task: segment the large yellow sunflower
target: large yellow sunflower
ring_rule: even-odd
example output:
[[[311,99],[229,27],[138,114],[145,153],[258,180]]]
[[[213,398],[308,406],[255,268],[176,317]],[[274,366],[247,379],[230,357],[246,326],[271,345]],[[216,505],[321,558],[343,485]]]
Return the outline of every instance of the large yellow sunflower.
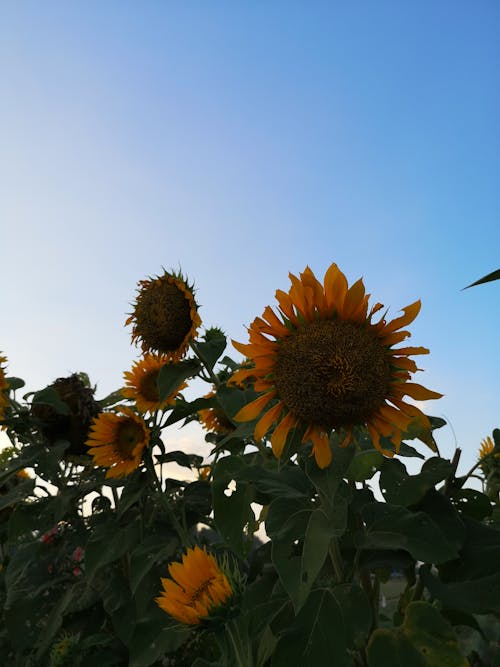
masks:
[[[277,290],[276,295],[279,306],[279,316],[269,306],[249,327],[249,344],[233,342],[234,347],[254,362],[254,367],[237,370],[232,381],[240,382],[251,376],[256,378],[254,389],[262,395],[239,411],[235,417],[236,421],[250,421],[258,418],[254,435],[260,441],[275,423],[271,441],[275,456],[280,457],[290,431],[296,427],[304,430],[302,443],[312,442],[314,455],[319,468],[327,467],[331,461],[329,438],[332,430],[342,429],[345,433],[344,446],[350,443],[354,426],[366,426],[376,448],[389,457],[394,453],[381,447],[380,436],[391,438],[397,452],[403,434],[412,420],[417,418],[423,426],[430,428],[429,419],[415,406],[404,401],[405,395],[417,400],[435,399],[443,396],[409,381],[412,373],[419,370],[410,356],[429,352],[423,347],[393,348],[411,334],[401,329],[413,321],[420,309],[420,300],[404,308],[403,315],[389,322],[382,317],[375,323],[372,318],[383,306],[378,302],[368,311],[368,296],[361,278],[349,288],[345,276],[334,263],[326,272],[322,285],[308,266],[299,278],[290,273],[291,286],[288,292]]]
[[[136,404],[137,410],[142,413],[149,411],[163,410],[169,405],[173,404],[178,393],[188,385],[184,382],[171,394],[162,401],[159,401],[159,391],[157,382],[160,371],[166,364],[170,363],[166,357],[161,355],[145,354],[142,359],[134,363],[131,370],[124,373],[126,385],[121,391],[123,396],[135,400]]]
[[[0,420],[3,419],[5,412],[5,408],[9,406],[9,400],[7,396],[4,392],[9,389],[9,385],[7,381],[6,382],[5,367],[2,365],[7,362],[7,358],[0,354]]]
[[[188,285],[185,279],[181,275],[166,272],[161,276],[139,282],[138,293],[133,311],[126,321],[126,325],[133,324],[132,342],[140,342],[143,352],[158,352],[171,361],[177,361],[184,356],[190,341],[196,337],[198,328],[201,322],[198,312],[198,306],[194,298],[193,287]]]
[[[182,563],[171,563],[168,568],[170,579],[162,578],[163,591],[155,600],[160,607],[171,616],[182,623],[193,625],[197,625],[217,608],[224,604],[233,594],[232,588],[226,576],[219,566],[215,558],[196,545],[193,549],[188,548],[182,559]]]
[[[90,435],[86,443],[96,465],[109,468],[105,478],[118,478],[128,475],[139,467],[144,449],[149,445],[150,432],[143,420],[127,407],[121,407],[117,410],[120,414],[112,412],[99,414],[94,420],[90,430]]]

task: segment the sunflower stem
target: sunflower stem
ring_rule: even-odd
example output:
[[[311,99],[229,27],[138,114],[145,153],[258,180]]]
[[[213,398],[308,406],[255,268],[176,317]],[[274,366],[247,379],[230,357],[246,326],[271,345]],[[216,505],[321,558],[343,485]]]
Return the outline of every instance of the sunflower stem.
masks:
[[[337,538],[333,538],[330,543],[329,550],[330,559],[332,564],[338,584],[342,582],[344,578],[344,571],[342,558],[339,547]]]
[[[233,655],[228,657],[227,665],[231,667],[253,667],[251,647],[248,642],[247,638],[243,640],[236,621],[231,621],[225,625],[225,630],[233,650]]]
[[[146,452],[145,457],[146,465],[152,479],[153,483],[161,502],[172,525],[178,534],[181,541],[184,545],[188,544],[188,535],[186,530],[180,523],[174,513],[167,498],[166,498],[152,460],[151,452]]]

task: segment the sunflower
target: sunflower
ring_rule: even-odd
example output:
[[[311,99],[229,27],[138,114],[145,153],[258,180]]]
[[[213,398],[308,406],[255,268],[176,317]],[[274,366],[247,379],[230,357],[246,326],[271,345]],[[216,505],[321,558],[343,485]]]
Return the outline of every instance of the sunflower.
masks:
[[[198,411],[198,418],[204,429],[210,432],[220,435],[228,434],[235,430],[233,424],[221,408],[216,407],[214,408],[208,408]],[[205,399],[213,398],[217,393],[213,390],[204,396]]]
[[[109,468],[105,478],[119,478],[129,474],[139,467],[142,457],[143,450],[148,446],[150,432],[143,420],[127,407],[120,407],[117,414],[112,412],[99,414],[94,420],[90,432],[90,436],[87,441],[87,445],[96,465]]]
[[[197,625],[217,608],[224,604],[232,595],[233,591],[228,579],[213,556],[207,553],[205,549],[196,546],[188,549],[182,558],[182,563],[171,563],[167,569],[171,578],[162,578],[163,591],[155,600],[161,609],[180,622],[191,625]]]
[[[299,278],[290,273],[291,286],[288,293],[278,289],[276,296],[279,307],[279,315],[269,306],[250,324],[248,345],[232,341],[236,349],[253,361],[254,367],[237,370],[231,382],[240,382],[249,377],[255,377],[254,389],[262,395],[237,412],[236,421],[257,421],[254,434],[257,440],[263,439],[272,425],[277,424],[270,439],[275,456],[280,458],[290,431],[295,428],[302,429],[302,443],[312,442],[315,459],[320,468],[326,468],[331,462],[329,436],[333,430],[342,430],[344,434],[343,447],[351,442],[354,426],[366,426],[375,447],[389,457],[395,452],[382,448],[381,436],[389,438],[398,452],[403,433],[416,417],[425,428],[430,428],[429,419],[415,406],[404,401],[405,395],[417,400],[435,399],[443,396],[409,381],[412,373],[419,370],[410,356],[429,353],[424,347],[393,348],[411,334],[401,329],[413,321],[420,310],[420,300],[404,308],[403,315],[389,322],[382,317],[375,323],[372,318],[383,306],[378,302],[368,311],[368,296],[361,278],[349,288],[345,276],[334,263],[326,272],[322,285],[308,266]]]
[[[139,282],[138,292],[133,312],[126,321],[126,325],[133,324],[132,341],[141,343],[142,351],[147,352],[156,352],[165,355],[167,359],[175,362],[182,358],[188,348],[190,340],[194,339],[201,322],[198,312],[198,306],[194,298],[193,286],[189,286],[184,276],[171,273],[165,271],[163,275]]]
[[[0,420],[4,418],[5,410],[9,405],[9,400],[4,392],[9,389],[9,384],[6,379],[5,372],[6,368],[2,365],[7,362],[7,358],[0,354]]]
[[[166,357],[161,355],[145,354],[141,360],[135,362],[131,370],[124,373],[126,385],[121,391],[123,397],[134,399],[136,403],[137,410],[142,413],[149,411],[152,412],[159,410],[163,410],[168,406],[174,404],[175,399],[179,392],[188,385],[183,382],[173,393],[168,396],[161,402],[159,400],[159,390],[157,382],[161,369],[168,363],[170,363]]]

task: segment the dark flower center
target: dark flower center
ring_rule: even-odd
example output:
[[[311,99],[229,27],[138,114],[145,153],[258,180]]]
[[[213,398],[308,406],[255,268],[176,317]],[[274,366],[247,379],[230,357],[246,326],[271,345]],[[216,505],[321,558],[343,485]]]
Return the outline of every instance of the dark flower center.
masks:
[[[308,424],[329,428],[365,423],[385,401],[391,378],[389,356],[377,337],[366,327],[356,323],[334,320],[307,323],[279,342],[274,379],[279,396],[294,415]]]
[[[160,277],[142,289],[138,296],[137,303],[135,310],[136,328],[137,333],[147,348],[164,353],[175,352],[182,344],[192,325],[191,308],[190,303],[184,292],[175,285]]]
[[[130,419],[126,421],[122,421],[118,426],[116,438],[117,446],[124,458],[131,458],[134,449],[138,443],[144,441],[144,432],[140,425]]]
[[[147,372],[141,377],[139,389],[141,394],[146,400],[154,402],[159,402],[159,392],[157,382],[159,374],[159,370],[153,370]]]

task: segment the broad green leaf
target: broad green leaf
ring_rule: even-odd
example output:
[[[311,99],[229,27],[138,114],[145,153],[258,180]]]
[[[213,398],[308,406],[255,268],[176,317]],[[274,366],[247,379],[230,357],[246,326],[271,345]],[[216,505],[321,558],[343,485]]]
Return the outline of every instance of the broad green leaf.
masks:
[[[430,517],[433,522],[437,525],[450,543],[458,550],[462,548],[466,534],[466,528],[458,512],[448,498],[438,491],[431,489],[424,497],[417,507],[419,511],[422,511]]]
[[[200,371],[201,367],[200,363],[194,359],[187,359],[176,363],[166,363],[161,369],[158,376],[157,382],[159,393],[159,402],[161,402],[175,392],[185,380],[194,376]]]
[[[116,390],[105,397],[101,400],[97,401],[101,409],[108,408],[115,405],[125,400],[122,393],[121,390]]]
[[[371,637],[368,647],[368,657],[369,667],[388,667],[388,656],[391,656],[391,664],[409,667],[468,667],[469,663],[462,653],[456,636],[451,625],[439,612],[435,607],[428,603],[421,601],[410,603],[407,609],[403,625],[392,630],[376,630]]]
[[[278,469],[279,462],[273,460],[265,465],[251,465],[243,467],[237,474],[237,478],[245,481],[252,482],[259,491],[274,497],[289,498],[309,496],[311,486],[307,478],[303,472],[298,466],[286,465]]]
[[[133,595],[145,575],[149,572],[154,565],[168,562],[173,556],[178,546],[178,540],[174,533],[169,534],[155,535],[150,535],[137,547],[130,553],[130,570],[129,574],[130,588]]]
[[[431,519],[422,512],[412,512],[401,506],[392,505],[387,503],[373,503],[365,506],[362,512],[367,528],[363,543],[363,548],[374,549],[403,549],[409,552],[414,559],[432,563],[441,563],[457,557],[458,553],[453,545]]]
[[[207,367],[212,370],[227,346],[226,338],[221,332],[219,336],[214,337],[207,341],[197,341],[195,344],[196,351]]]
[[[383,494],[388,503],[406,506],[414,505],[424,497],[428,490],[434,488],[436,484],[445,479],[451,472],[451,463],[440,458],[434,457],[425,462],[422,467],[421,472],[416,475],[410,476],[402,462],[396,459],[384,459],[380,477],[380,487]]]
[[[254,499],[254,490],[249,483],[241,481],[234,482],[238,473],[245,464],[239,457],[229,456],[218,461],[213,471],[214,475],[212,485],[213,503],[215,522],[219,531],[230,547],[241,557],[245,557],[249,544],[249,539],[244,536],[248,531],[252,532],[255,518],[251,505]],[[236,485],[235,489],[229,488],[232,481]]]
[[[148,476],[146,472],[140,471],[138,470],[126,479],[117,507],[117,518],[120,519],[126,512],[131,507],[140,500],[141,497],[147,494],[148,488]]]
[[[346,472],[347,480],[361,482],[370,479],[377,472],[384,461],[384,458],[382,454],[376,450],[366,450],[364,451],[356,452]]]
[[[336,585],[332,588],[331,592],[337,603],[342,615],[345,632],[345,639],[348,646],[353,649],[360,648],[364,646],[372,624],[372,613],[369,599],[363,589],[356,584],[350,583]]]
[[[25,386],[25,382],[23,379],[15,377],[7,377],[6,380],[9,386],[9,390],[11,391],[15,391]]]
[[[85,558],[86,572],[90,578],[100,568],[111,562],[115,561],[128,551],[131,547],[139,542],[140,538],[140,526],[138,520],[123,528],[119,527],[114,521],[107,521],[104,525],[100,526],[101,530],[99,532],[95,531],[88,543],[85,550]]]
[[[173,653],[185,642],[189,635],[189,629],[181,627],[154,603],[148,617],[138,622],[133,633],[127,643],[129,650],[129,660],[128,667],[149,667],[165,654]]]
[[[478,520],[482,520],[492,515],[492,504],[490,500],[486,495],[475,489],[467,488],[461,488],[452,491],[450,498],[456,508],[463,515]]]
[[[35,486],[35,479],[23,479],[8,492],[0,495],[0,510],[15,504],[31,495]]]
[[[171,451],[165,454],[155,455],[157,462],[161,464],[165,463],[174,462],[183,467],[190,468],[195,468],[201,465],[203,461],[203,457],[195,454],[190,454],[180,451]]]
[[[266,520],[266,531],[272,541],[272,561],[278,573],[281,582],[297,610],[302,606],[311,588],[313,581],[302,581],[302,544],[312,512],[306,499],[293,499],[277,498],[270,504]],[[320,540],[315,531],[312,538]]]
[[[69,406],[62,400],[58,392],[54,388],[49,386],[35,393],[32,400],[32,404],[42,404],[50,406],[57,414],[66,415],[70,414]]]
[[[49,616],[44,626],[43,632],[39,636],[39,640],[36,646],[36,659],[40,659],[44,655],[62,624],[64,614],[70,604],[75,592],[76,587],[68,587],[53,607]]]
[[[346,634],[342,612],[332,593],[328,590],[314,590],[292,624],[280,638],[271,662],[271,667],[289,667],[296,664],[305,667],[352,667],[353,663],[347,648]]]

